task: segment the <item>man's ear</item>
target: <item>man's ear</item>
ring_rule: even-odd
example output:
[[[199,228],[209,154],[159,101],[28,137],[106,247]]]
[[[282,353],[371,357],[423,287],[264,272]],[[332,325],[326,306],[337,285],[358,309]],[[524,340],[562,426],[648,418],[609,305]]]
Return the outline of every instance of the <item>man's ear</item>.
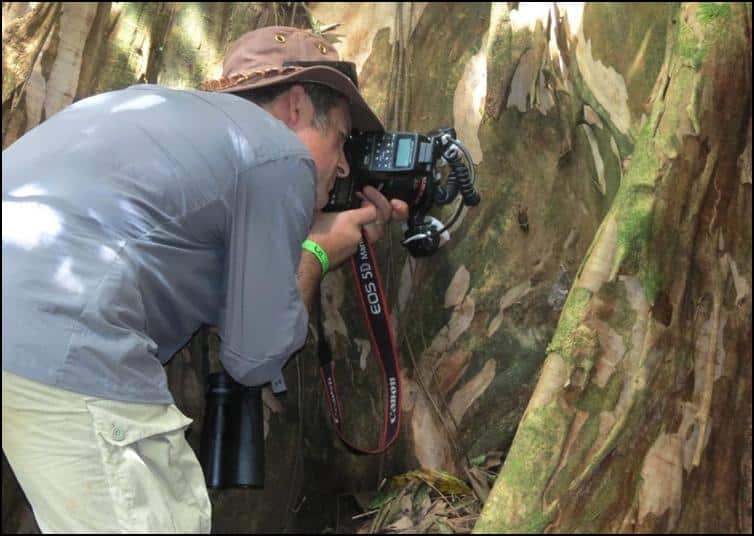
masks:
[[[306,103],[307,96],[303,86],[296,84],[290,88],[286,95],[286,101],[288,116],[288,126],[294,129],[300,125],[303,119]]]

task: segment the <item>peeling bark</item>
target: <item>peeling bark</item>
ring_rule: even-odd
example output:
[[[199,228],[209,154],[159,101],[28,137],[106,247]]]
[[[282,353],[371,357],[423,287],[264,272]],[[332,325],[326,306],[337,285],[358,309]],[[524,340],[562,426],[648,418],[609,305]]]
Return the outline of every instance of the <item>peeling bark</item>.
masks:
[[[3,115],[3,146],[71,101],[144,81],[189,88],[218,71],[224,47],[243,32],[267,23],[339,27],[325,34],[346,59],[356,61],[364,96],[389,125],[422,132],[453,125],[475,158],[482,204],[464,213],[452,238],[432,259],[407,259],[397,229],[377,246],[398,340],[404,390],[402,435],[393,447],[381,457],[356,457],[344,450],[328,423],[312,342],[284,369],[289,391],[283,398],[265,394],[265,429],[269,487],[262,492],[213,492],[216,531],[269,532],[327,526],[334,495],[375,489],[385,478],[423,465],[464,475],[467,459],[496,449],[507,455],[505,467],[477,529],[588,532],[751,530],[751,71],[751,22],[750,5],[551,3],[357,4],[298,3],[99,3],[73,22],[60,14],[80,4],[66,5],[23,37],[31,53],[19,79],[8,77],[4,55],[3,109],[15,102],[12,113]],[[334,350],[348,436],[357,442],[372,443],[382,417],[381,378],[346,269],[327,274],[322,289],[325,332]],[[195,421],[187,437],[197,447],[203,409],[200,335],[166,367],[179,406]],[[4,478],[3,529],[34,526],[26,506]],[[4,45],[20,19],[47,4],[4,3]],[[217,339],[209,337],[209,350],[216,368]],[[6,81],[16,88],[6,100]],[[516,215],[527,214],[525,230]]]
[[[736,461],[749,449],[735,416],[743,409],[725,384],[733,381],[746,393],[751,393],[751,378],[742,381],[736,370],[751,368],[751,305],[740,283],[737,289],[729,256],[749,264],[745,242],[751,235],[750,224],[736,219],[739,203],[751,210],[751,192],[742,188],[735,162],[745,150],[744,136],[751,114],[750,35],[741,23],[747,8],[739,4],[716,6],[684,4],[680,11],[653,110],[639,138],[617,197],[593,244],[565,305],[537,391],[530,402],[503,468],[474,532],[547,531],[652,531],[737,532],[745,529],[728,497],[737,496],[739,466],[714,448],[723,445]],[[707,484],[712,470],[718,473],[714,487]],[[721,233],[738,237],[731,243],[720,239]],[[520,467],[538,468],[534,474],[521,473]],[[599,426],[590,432],[589,423],[599,416]],[[724,485],[720,474],[733,476]],[[735,326],[722,327],[735,317]],[[619,309],[633,311],[629,318]],[[616,291],[625,292],[624,303]]]

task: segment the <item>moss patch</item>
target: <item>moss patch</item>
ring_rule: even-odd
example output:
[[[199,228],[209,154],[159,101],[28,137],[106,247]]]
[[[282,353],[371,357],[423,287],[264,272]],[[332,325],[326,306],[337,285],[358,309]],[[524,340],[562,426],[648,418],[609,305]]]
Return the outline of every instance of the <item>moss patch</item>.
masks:
[[[687,61],[694,70],[699,70],[706,54],[706,48],[696,35],[693,29],[687,22],[682,20],[680,24],[676,50],[677,54],[682,58]]]
[[[624,283],[618,279],[614,281],[604,283],[600,289],[598,296],[606,303],[610,304],[609,313],[599,319],[607,322],[617,333],[622,334],[624,343],[628,352],[632,348],[631,331],[636,321],[637,313],[631,305],[629,301],[626,287]]]
[[[566,434],[570,419],[566,418],[562,409],[558,406],[557,401],[533,410],[519,428],[509,454],[477,525],[474,531],[481,532],[490,529],[495,531],[527,533],[532,532],[542,532],[551,520],[553,513],[542,511],[542,500],[540,493],[558,463],[560,451],[560,438]]]
[[[618,224],[617,241],[617,259],[622,265],[622,272],[627,273],[637,273],[643,265],[647,242],[650,236],[655,201],[654,186],[659,173],[660,164],[650,128],[659,119],[655,117],[644,126],[632,158],[632,162],[627,172],[615,201],[616,219]],[[661,284],[655,272],[643,270],[642,284],[651,301]],[[661,110],[655,110],[655,114],[660,114]]]
[[[705,24],[709,24],[715,22],[727,23],[731,15],[731,7],[727,3],[713,2],[704,2],[699,5],[699,8],[697,14],[699,21]]]
[[[600,422],[599,415],[590,415],[583,424],[576,437],[573,441],[567,455],[565,464],[555,475],[551,485],[545,498],[546,501],[551,501],[566,492],[570,484],[579,474],[582,471],[588,453],[598,438]]]
[[[576,403],[576,406],[579,410],[587,412],[593,416],[597,416],[604,411],[611,411],[615,408],[623,388],[623,375],[619,372],[615,372],[610,377],[605,387],[599,387],[595,382],[590,382],[583,394]]]
[[[592,295],[591,291],[582,287],[576,287],[571,290],[567,299],[559,322],[553,338],[547,349],[548,353],[556,352],[560,354],[567,363],[573,364],[573,350],[579,346],[578,341],[574,339],[574,334],[579,326],[583,321],[589,309]]]

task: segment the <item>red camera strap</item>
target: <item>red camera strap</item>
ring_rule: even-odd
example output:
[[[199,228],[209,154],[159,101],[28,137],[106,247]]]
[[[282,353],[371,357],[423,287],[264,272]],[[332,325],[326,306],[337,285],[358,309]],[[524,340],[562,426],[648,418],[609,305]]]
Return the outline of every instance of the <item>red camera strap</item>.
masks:
[[[357,252],[350,260],[362,307],[369,330],[373,349],[379,360],[383,371],[384,387],[384,418],[380,444],[377,449],[363,449],[354,446],[344,438],[342,428],[342,411],[337,394],[334,372],[335,363],[330,349],[323,332],[321,317],[319,321],[319,349],[320,372],[324,387],[332,421],[341,440],[354,452],[366,454],[377,454],[387,449],[397,438],[400,428],[401,402],[401,392],[397,351],[388,309],[373,250],[363,231]]]

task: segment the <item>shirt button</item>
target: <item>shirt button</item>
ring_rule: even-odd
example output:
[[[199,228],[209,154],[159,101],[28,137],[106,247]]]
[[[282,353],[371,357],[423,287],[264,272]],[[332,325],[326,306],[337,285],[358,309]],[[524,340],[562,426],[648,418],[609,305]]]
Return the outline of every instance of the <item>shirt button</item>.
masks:
[[[117,426],[113,426],[112,435],[113,440],[118,441],[122,441],[125,437],[125,431]]]

